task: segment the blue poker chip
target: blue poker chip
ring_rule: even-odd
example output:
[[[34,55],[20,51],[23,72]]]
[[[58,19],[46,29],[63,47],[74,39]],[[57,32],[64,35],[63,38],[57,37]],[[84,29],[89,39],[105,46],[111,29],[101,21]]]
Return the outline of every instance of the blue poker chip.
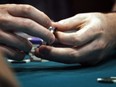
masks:
[[[44,41],[40,38],[33,37],[29,37],[28,40],[33,44],[37,44],[41,45],[43,42]]]

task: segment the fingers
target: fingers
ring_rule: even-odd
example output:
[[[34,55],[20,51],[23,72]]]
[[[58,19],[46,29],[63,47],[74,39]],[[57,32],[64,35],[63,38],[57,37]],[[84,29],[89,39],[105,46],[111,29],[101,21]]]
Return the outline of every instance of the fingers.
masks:
[[[59,48],[47,46],[41,46],[40,48],[36,49],[36,56],[40,56],[44,59],[45,59],[58,62],[67,63],[69,64],[74,63],[89,64],[94,64],[98,63],[101,59],[100,56],[102,51],[104,47],[104,44],[103,43],[96,40],[97,41],[92,42],[87,45],[85,45],[85,46],[78,49],[79,48]]]
[[[50,43],[54,42],[55,38],[54,36],[48,29],[51,25],[51,21],[44,13],[29,5],[21,5],[11,4],[8,4],[0,6],[1,9],[0,10],[2,10],[1,14],[0,23],[0,27],[3,29],[9,31],[7,30],[19,31],[24,32],[33,36],[39,37],[43,39],[48,43]]]
[[[34,21],[26,18],[13,17],[9,16],[8,18],[3,18],[5,19],[1,20],[2,22],[1,26],[3,30],[8,31],[18,31],[26,33],[33,36],[39,37],[46,41],[46,42],[50,43],[54,42],[55,38],[54,36],[49,30],[42,26],[38,24]]]
[[[0,45],[0,47],[1,53],[2,51],[6,58],[7,58],[19,61],[23,60],[25,56],[25,53],[23,52],[21,52],[17,50],[12,49],[9,47],[5,47],[7,46]]]
[[[58,22],[52,22],[52,25],[56,27],[59,31],[67,31],[75,29],[78,29],[83,26],[86,22],[86,17],[87,13],[86,15],[84,14],[78,14],[74,16],[60,21]]]
[[[32,45],[27,39],[26,39],[16,35],[15,34],[6,32],[0,31],[0,44],[3,44],[7,46],[12,47],[16,49],[18,49],[25,52],[25,53],[29,53],[30,49],[31,51]]]
[[[30,5],[23,5],[19,4],[21,5],[12,4],[10,5],[8,5],[8,12],[12,15],[16,17],[22,17],[34,20],[34,21],[47,28],[49,28],[51,25],[51,21],[47,15],[46,15],[42,12]]]
[[[25,56],[25,53],[29,53],[29,51],[30,51],[32,47],[30,42],[27,40],[23,38],[12,33],[12,34],[7,32],[1,31],[0,32],[0,44],[3,44],[1,45],[0,46],[0,50],[4,53],[7,58],[20,61],[21,60],[23,60]],[[13,49],[10,48],[11,46],[12,48]]]
[[[41,58],[53,61],[64,63],[75,63],[74,58],[73,60],[73,55],[69,55],[74,53],[77,51],[75,49],[69,48],[59,48],[47,46],[42,45],[41,47],[40,45],[40,47],[36,49],[35,55],[39,57],[40,55]]]
[[[88,43],[89,42],[94,40],[101,35],[101,33],[103,32],[99,31],[98,30],[99,27],[95,28],[97,27],[91,24],[90,24],[77,31],[76,32],[68,33],[58,31],[56,32],[56,36],[59,42],[67,45],[76,46],[80,46]]]

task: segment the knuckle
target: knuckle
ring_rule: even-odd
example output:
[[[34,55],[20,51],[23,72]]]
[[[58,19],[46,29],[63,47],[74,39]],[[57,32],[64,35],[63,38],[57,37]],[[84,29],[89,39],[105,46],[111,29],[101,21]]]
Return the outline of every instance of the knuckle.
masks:
[[[45,22],[46,26],[44,27],[49,28],[51,26],[51,22],[49,18],[48,17],[44,18],[46,19]]]
[[[22,22],[22,26],[25,28],[29,28],[29,29],[34,27],[34,24],[32,20],[30,19],[26,19]]]
[[[27,39],[23,38],[22,42],[23,40],[23,44],[24,43],[22,48],[24,48],[27,53],[32,49],[32,45]]]
[[[5,15],[7,16],[3,15],[1,16],[0,17],[0,23],[1,27],[3,25],[9,24],[12,20],[13,18],[11,16]]]
[[[101,25],[101,24],[96,25],[98,26],[94,26],[95,30],[94,33],[97,33],[95,34],[99,36],[103,34],[104,30],[104,29]]]
[[[31,10],[33,10],[33,6],[29,5],[19,5],[21,9],[23,14],[26,15],[28,15]]]
[[[76,53],[72,51],[72,52],[69,53],[69,56],[73,58],[77,57],[76,56],[75,54],[78,54]]]
[[[100,40],[101,41],[98,41],[94,47],[94,49],[98,50],[102,50],[106,48],[106,45],[104,41]]]
[[[39,14],[37,14],[45,20],[40,20],[44,23],[42,25],[47,28],[49,28],[52,24],[50,18],[43,12],[38,10]],[[40,22],[40,24],[41,24],[41,23]]]
[[[72,38],[72,42],[74,43],[74,46],[76,46],[80,44],[81,40],[82,39],[78,38],[75,34]]]
[[[33,8],[31,5],[24,5],[24,8],[27,10],[29,10]]]
[[[68,64],[79,63],[80,59],[79,61],[80,55],[80,53],[76,51],[75,53],[75,51],[71,51],[68,55],[69,59],[65,62]]]
[[[106,45],[104,41],[100,41],[99,44],[99,48],[103,50],[104,49],[106,48]]]

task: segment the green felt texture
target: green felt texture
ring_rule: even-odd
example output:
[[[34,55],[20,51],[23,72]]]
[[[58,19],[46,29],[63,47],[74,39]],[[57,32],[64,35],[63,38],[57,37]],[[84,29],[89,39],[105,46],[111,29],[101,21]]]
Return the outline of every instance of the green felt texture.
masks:
[[[12,66],[16,73],[17,78],[20,82],[22,86],[23,87],[116,87],[116,84],[111,84],[99,83],[95,80],[99,77],[103,77],[116,76],[116,59],[115,59],[101,65],[92,67],[83,67],[79,65],[70,65],[64,64],[53,62],[42,62],[36,63],[18,64],[12,64]]]

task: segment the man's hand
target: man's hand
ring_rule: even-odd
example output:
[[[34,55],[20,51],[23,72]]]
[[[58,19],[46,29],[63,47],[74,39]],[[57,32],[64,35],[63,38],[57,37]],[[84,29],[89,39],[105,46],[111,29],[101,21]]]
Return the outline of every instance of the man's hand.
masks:
[[[51,21],[44,13],[29,5],[24,5],[18,4],[20,5],[12,4],[7,4],[3,5],[0,5],[0,50],[1,50],[5,53],[8,58],[17,59],[15,60],[20,60],[24,58],[25,53],[28,53],[31,49],[32,46],[30,42],[24,38],[19,36],[14,33],[16,32],[23,32],[33,36],[42,38],[44,40],[49,43],[50,43],[54,42],[55,38],[53,34],[46,28],[49,28],[51,25]]]
[[[57,30],[55,34],[57,39],[63,46],[59,47],[45,46],[44,45],[37,49],[36,48],[35,54],[36,56],[40,56],[43,58],[53,61],[65,63],[70,63],[91,64],[95,64],[99,62],[104,59],[107,55],[109,55],[116,45],[116,14],[114,13],[109,14],[97,13],[87,13],[83,14],[77,14],[76,16],[63,20],[60,21],[52,24],[56,27],[57,27]]]

